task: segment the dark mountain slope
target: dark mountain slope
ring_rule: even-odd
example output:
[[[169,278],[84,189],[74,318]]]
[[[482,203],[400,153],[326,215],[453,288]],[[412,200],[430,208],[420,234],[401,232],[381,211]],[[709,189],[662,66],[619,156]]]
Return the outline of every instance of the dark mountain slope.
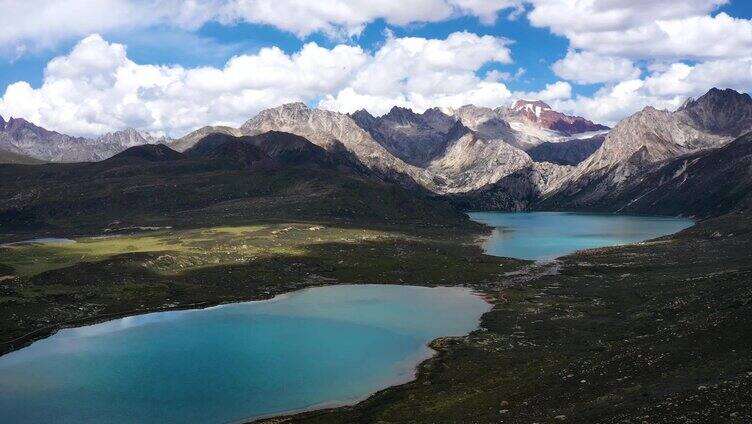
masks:
[[[598,136],[593,138],[581,139],[574,139],[561,142],[545,142],[526,151],[527,154],[536,162],[548,162],[560,165],[577,165],[586,159],[596,151],[603,143],[605,136]]]
[[[183,159],[184,155],[162,144],[155,144],[153,145],[141,145],[129,148],[103,161],[109,164],[120,163],[157,162]]]
[[[110,226],[157,224],[190,226],[275,219],[335,220],[342,221],[407,222],[429,225],[467,225],[467,216],[447,204],[374,178],[360,176],[355,168],[334,167],[330,152],[323,163],[317,157],[305,162],[298,156],[295,163],[282,163],[251,143],[263,144],[261,139],[244,142],[228,138],[220,143],[210,139],[185,155],[157,146],[132,150],[122,157],[96,163],[72,164],[48,164],[34,167],[15,165],[0,165],[0,232],[37,230],[41,228],[66,230],[99,231]],[[239,149],[252,154],[268,165],[255,167],[238,160],[229,160]],[[284,145],[307,149],[299,140],[286,138]],[[266,145],[279,158],[283,157],[284,148]],[[209,145],[214,146],[199,156],[196,152]],[[153,161],[154,148],[164,155]],[[269,135],[270,140],[284,138],[280,135]]]
[[[696,100],[689,100],[677,111],[685,113],[687,120],[697,127],[713,133],[737,137],[752,128],[752,98],[749,94],[736,92],[735,90],[713,88],[704,95]]]
[[[254,164],[268,168],[296,166],[336,169],[342,172],[358,174],[375,179],[377,178],[348,151],[334,141],[328,150],[309,142],[306,138],[289,133],[274,131],[270,131],[259,135],[249,136],[235,136],[222,133],[215,133],[206,136],[185,152],[187,156],[196,159],[214,159],[242,163],[248,166]]]
[[[627,213],[635,213],[694,216],[702,218],[716,216],[735,211],[748,210],[752,208],[752,132],[721,148],[691,154],[660,163],[627,184],[624,188],[604,198],[599,202],[590,206],[590,209],[601,209]]]
[[[235,137],[221,133],[214,133],[206,136],[189,149],[184,152],[186,156],[195,160],[217,160],[231,162],[247,166],[251,166],[255,163],[259,163],[270,159],[268,155],[261,149],[249,143],[243,141],[243,137]]]

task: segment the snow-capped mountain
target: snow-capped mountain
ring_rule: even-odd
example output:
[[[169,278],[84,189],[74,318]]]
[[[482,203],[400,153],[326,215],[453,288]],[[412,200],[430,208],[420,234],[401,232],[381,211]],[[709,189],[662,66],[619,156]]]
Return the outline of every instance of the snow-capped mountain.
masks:
[[[606,126],[594,123],[584,118],[577,116],[570,116],[554,110],[547,104],[539,100],[534,101],[528,100],[519,100],[514,103],[512,107],[503,112],[504,117],[511,123],[516,124],[516,129],[521,130],[527,125],[544,130],[548,130],[568,136],[585,133],[596,133],[610,130]]]

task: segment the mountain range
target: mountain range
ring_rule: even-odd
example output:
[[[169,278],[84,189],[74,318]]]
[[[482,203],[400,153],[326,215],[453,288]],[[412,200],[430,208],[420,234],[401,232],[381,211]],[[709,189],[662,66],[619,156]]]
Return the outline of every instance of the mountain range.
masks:
[[[47,162],[88,162],[104,160],[130,147],[146,144],[164,143],[170,140],[165,137],[157,137],[131,128],[115,132],[105,134],[93,139],[71,136],[48,130],[32,123],[22,118],[11,118],[7,121],[0,115],[0,149],[12,153]]]
[[[206,126],[175,140],[128,129],[89,139],[70,136],[47,130],[22,119],[0,120],[0,160],[8,162],[95,162],[110,158],[122,161],[129,156],[122,153],[136,147],[160,145],[167,160],[221,157],[238,165],[280,169],[276,153],[292,159],[296,166],[310,162],[353,175],[433,196],[445,197],[467,209],[572,209],[613,211],[682,213],[685,209],[672,209],[668,203],[677,204],[676,194],[690,187],[702,188],[710,199],[705,182],[744,169],[749,141],[744,135],[752,129],[752,97],[732,90],[713,89],[698,99],[690,99],[674,112],[647,107],[617,124],[613,130],[580,117],[561,114],[542,101],[517,100],[511,107],[487,108],[468,105],[455,109],[431,108],[422,113],[394,106],[387,114],[377,117],[364,110],[346,114],[308,107],[300,102],[261,111],[238,128]],[[711,212],[712,208],[693,206],[685,212],[701,216]],[[721,157],[729,159],[726,167],[705,170]],[[746,203],[745,196],[736,196],[727,209]],[[737,181],[741,192],[749,181],[743,178]]]

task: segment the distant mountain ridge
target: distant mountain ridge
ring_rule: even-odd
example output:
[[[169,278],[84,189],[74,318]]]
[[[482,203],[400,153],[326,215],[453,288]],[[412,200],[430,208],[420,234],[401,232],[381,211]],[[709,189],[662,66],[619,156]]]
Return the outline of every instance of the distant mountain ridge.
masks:
[[[520,100],[510,107],[488,108],[468,105],[455,109],[430,108],[421,114],[398,106],[378,118],[363,110],[348,114],[308,107],[302,103],[292,103],[262,111],[239,127],[206,126],[174,140],[129,129],[103,135],[95,140],[71,137],[44,129],[21,119],[0,120],[0,149],[52,161],[97,160],[113,156],[120,160],[153,160],[176,150],[189,156],[200,154],[244,166],[284,166],[302,162],[337,168],[398,185],[413,191],[423,191],[446,197],[468,208],[527,209],[555,209],[642,210],[644,203],[631,197],[648,198],[646,180],[663,186],[665,175],[656,182],[649,175],[658,175],[656,169],[674,169],[669,164],[677,158],[700,157],[721,148],[752,129],[752,97],[732,90],[712,89],[698,99],[689,99],[675,112],[648,107],[621,121],[612,129],[580,117],[566,115],[553,110],[545,102]],[[137,149],[122,155],[117,154],[133,146],[170,145],[169,153],[161,147]],[[656,202],[655,209],[673,210]],[[693,168],[693,175],[711,175]]]
[[[21,118],[11,118],[6,122],[0,115],[0,149],[48,162],[87,162],[104,160],[126,149],[138,145],[160,143],[170,141],[164,137],[157,137],[133,129],[129,129],[105,134],[95,139],[89,139],[81,137],[74,137],[45,129]]]

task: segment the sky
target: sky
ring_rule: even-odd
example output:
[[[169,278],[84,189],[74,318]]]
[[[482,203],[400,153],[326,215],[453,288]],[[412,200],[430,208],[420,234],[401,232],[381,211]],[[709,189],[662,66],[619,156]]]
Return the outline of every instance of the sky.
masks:
[[[505,106],[520,98],[544,100],[557,110],[611,125],[648,105],[669,110],[715,86],[749,92],[752,85],[752,2],[743,0],[208,0],[0,0],[0,117],[22,117],[44,127],[72,135],[93,136],[127,127],[177,137],[205,125],[239,125],[263,109],[291,102],[347,113],[363,108],[378,116],[399,105],[421,112],[430,107],[456,108],[466,104],[490,107]]]

